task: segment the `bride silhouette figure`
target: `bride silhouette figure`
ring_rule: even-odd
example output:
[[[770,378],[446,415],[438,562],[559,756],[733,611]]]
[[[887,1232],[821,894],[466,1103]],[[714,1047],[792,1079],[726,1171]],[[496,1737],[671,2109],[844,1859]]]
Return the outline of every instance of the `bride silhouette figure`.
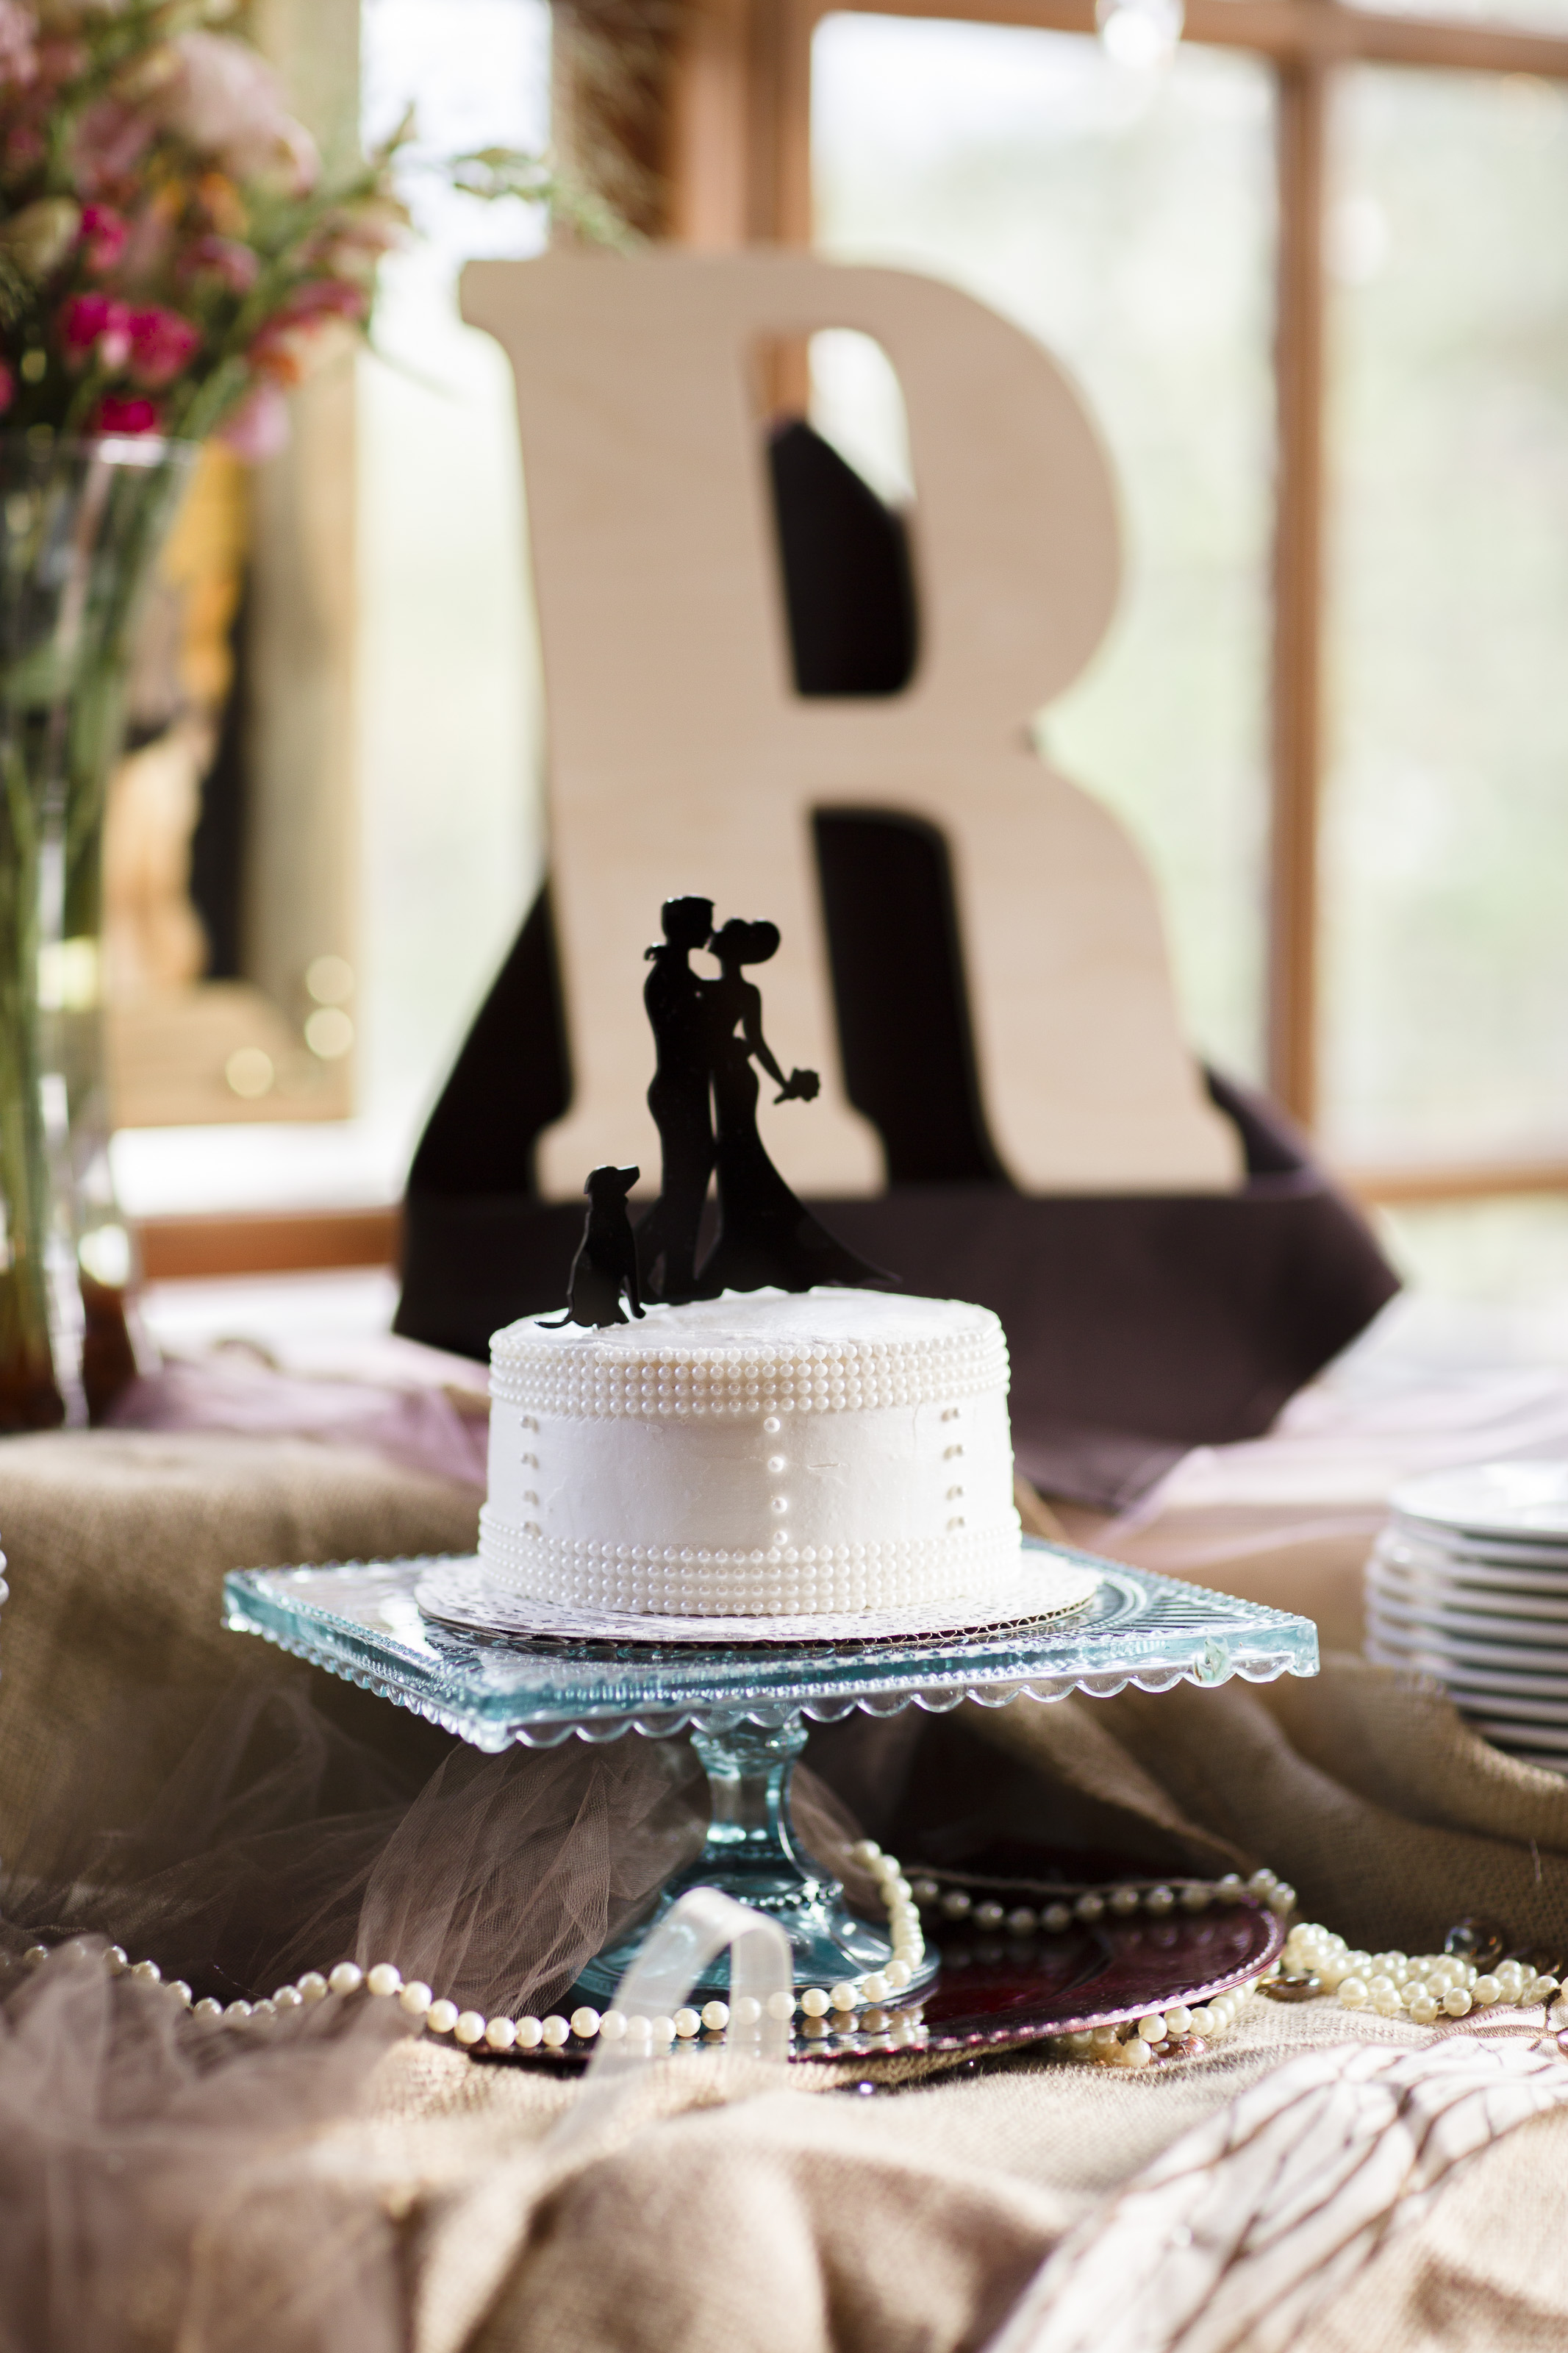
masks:
[[[744,967],[769,961],[778,948],[781,935],[773,923],[731,919],[713,934],[708,944],[722,967],[719,979],[703,984],[715,1118],[720,1234],[700,1271],[695,1295],[710,1299],[725,1290],[750,1291],[770,1286],[798,1293],[817,1284],[859,1287],[887,1283],[890,1279],[837,1240],[798,1200],[772,1163],[757,1131],[758,1062],[780,1088],[774,1102],[814,1100],[821,1084],[816,1071],[795,1068],[786,1078],[763,1035],[761,990],[744,977]]]

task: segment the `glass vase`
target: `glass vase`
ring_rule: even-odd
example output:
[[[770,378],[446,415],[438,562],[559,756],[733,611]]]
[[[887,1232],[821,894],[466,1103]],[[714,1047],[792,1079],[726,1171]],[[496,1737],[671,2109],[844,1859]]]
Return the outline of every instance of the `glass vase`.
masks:
[[[136,1370],[127,1308],[136,1266],[133,1239],[116,1202],[111,1177],[101,980],[102,843],[109,776],[121,747],[128,664],[137,606],[187,476],[195,447],[132,437],[67,442],[44,432],[0,437],[0,1430],[35,1430],[99,1419]]]

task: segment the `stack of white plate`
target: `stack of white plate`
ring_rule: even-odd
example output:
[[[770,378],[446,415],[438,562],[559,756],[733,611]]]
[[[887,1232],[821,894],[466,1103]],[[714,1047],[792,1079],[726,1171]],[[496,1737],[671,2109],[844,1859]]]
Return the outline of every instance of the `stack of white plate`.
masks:
[[[1411,1480],[1394,1490],[1392,1520],[1376,1543],[1366,1571],[1367,1657],[1377,1662],[1424,1672],[1442,1682],[1468,1722],[1495,1745],[1533,1764],[1568,1774],[1568,1462],[1525,1461],[1461,1468]]]

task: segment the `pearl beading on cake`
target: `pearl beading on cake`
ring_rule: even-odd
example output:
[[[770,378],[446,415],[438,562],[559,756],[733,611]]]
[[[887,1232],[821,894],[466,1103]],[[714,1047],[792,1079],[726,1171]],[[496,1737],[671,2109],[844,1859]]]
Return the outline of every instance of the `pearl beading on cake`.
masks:
[[[826,1546],[736,1550],[643,1546],[543,1537],[493,1516],[487,1505],[480,1514],[480,1555],[500,1574],[527,1579],[520,1588],[539,1600],[594,1609],[656,1615],[750,1614],[808,1615],[882,1609],[946,1602],[956,1593],[983,1597],[989,1585],[1017,1575],[1018,1550],[1016,1527],[958,1532],[934,1538]]]
[[[758,1345],[710,1347],[585,1341],[576,1347],[501,1333],[492,1344],[491,1392],[493,1399],[552,1418],[747,1416],[939,1405],[1006,1389],[1008,1353],[1000,1325],[990,1318],[990,1329],[909,1341]]]

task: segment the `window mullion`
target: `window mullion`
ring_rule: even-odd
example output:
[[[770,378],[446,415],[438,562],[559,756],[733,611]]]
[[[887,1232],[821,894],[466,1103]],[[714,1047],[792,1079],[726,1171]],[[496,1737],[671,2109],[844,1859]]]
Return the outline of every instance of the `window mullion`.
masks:
[[[1280,67],[1278,90],[1277,498],[1273,570],[1272,737],[1268,881],[1268,1070],[1271,1092],[1304,1125],[1311,1126],[1317,1109],[1317,975],[1321,723],[1324,281],[1322,246],[1327,74],[1320,61],[1304,58]]]

